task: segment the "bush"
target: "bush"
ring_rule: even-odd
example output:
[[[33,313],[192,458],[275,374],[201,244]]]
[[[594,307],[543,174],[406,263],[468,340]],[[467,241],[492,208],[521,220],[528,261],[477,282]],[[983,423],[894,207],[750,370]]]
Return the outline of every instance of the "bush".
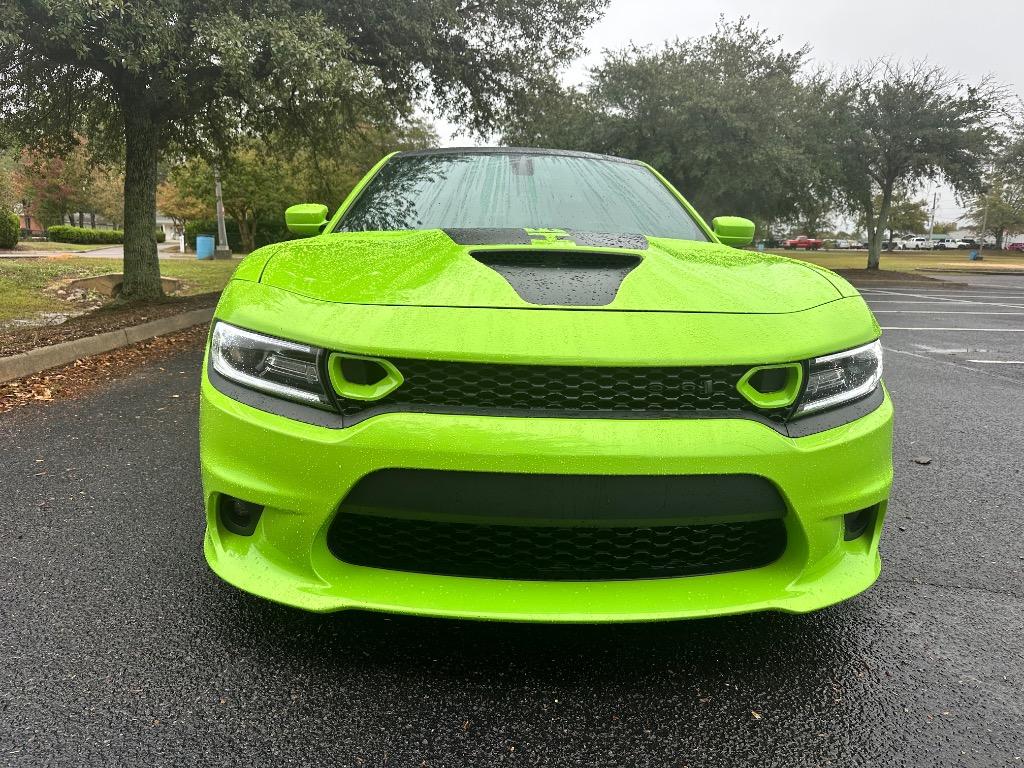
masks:
[[[257,224],[254,244],[256,248],[273,243],[295,238],[289,231],[282,217],[272,219],[260,219]],[[208,234],[216,237],[217,229],[216,220],[208,220],[188,221],[185,226],[185,236],[188,247],[195,251],[195,242],[197,235]],[[238,253],[242,252],[240,236],[237,224],[233,219],[225,219],[226,229],[229,246],[233,253]]]
[[[94,229],[77,227],[66,225],[57,225],[47,228],[47,236],[50,241],[57,242],[92,245],[92,244],[121,244],[124,240],[123,230]]]
[[[11,212],[0,210],[0,249],[11,249],[15,248],[18,242],[20,229],[20,222],[18,216]]]

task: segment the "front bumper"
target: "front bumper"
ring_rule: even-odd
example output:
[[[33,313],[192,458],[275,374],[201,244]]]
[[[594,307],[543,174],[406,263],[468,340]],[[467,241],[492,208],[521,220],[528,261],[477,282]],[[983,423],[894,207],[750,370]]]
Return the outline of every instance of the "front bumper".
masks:
[[[762,424],[742,419],[634,420],[531,418],[405,413],[386,414],[342,430],[306,424],[252,408],[217,391],[204,374],[201,401],[201,455],[207,518],[205,553],[211,568],[227,582],[261,597],[308,610],[325,612],[352,608],[422,615],[520,621],[569,622],[643,621],[729,614],[772,609],[804,613],[844,600],[870,587],[879,574],[878,540],[892,477],[891,455],[892,407],[887,394],[878,409],[848,424],[801,438],[789,438]],[[430,575],[349,565],[333,556],[327,546],[327,530],[348,490],[363,476],[383,468],[574,474],[758,474],[776,484],[786,503],[787,548],[781,558],[764,567],[711,575],[629,581],[520,581]],[[253,536],[242,536],[226,531],[215,511],[218,495],[227,494],[266,506]],[[853,541],[844,541],[843,515],[878,504],[879,510],[869,531]]]

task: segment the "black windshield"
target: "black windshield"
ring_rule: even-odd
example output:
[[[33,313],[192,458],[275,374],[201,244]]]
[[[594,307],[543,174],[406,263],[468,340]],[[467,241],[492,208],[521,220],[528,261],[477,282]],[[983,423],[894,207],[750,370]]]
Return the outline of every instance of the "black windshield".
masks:
[[[691,216],[659,179],[641,164],[594,157],[509,151],[497,153],[447,153],[395,156],[379,170],[340,221],[337,231],[371,231],[473,228],[547,228],[641,235],[691,240],[708,240]]]

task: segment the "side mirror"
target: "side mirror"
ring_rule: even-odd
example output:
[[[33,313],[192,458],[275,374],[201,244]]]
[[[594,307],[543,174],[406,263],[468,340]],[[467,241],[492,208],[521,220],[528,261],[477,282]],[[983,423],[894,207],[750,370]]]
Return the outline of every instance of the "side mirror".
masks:
[[[750,220],[745,218],[732,216],[722,216],[713,219],[712,224],[714,233],[723,244],[738,247],[750,244],[754,238],[755,224]]]
[[[289,231],[300,236],[314,236],[320,234],[327,223],[328,210],[327,205],[308,203],[290,206],[285,213],[286,224]]]

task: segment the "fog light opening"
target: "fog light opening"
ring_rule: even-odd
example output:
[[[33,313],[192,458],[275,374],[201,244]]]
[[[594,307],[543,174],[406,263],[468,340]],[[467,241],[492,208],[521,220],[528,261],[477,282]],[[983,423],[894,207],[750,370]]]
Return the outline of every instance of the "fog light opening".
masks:
[[[867,532],[872,530],[878,505],[877,505],[844,515],[844,540],[851,541],[859,538]]]
[[[261,505],[224,494],[218,497],[218,516],[223,526],[230,532],[244,536],[251,536],[254,532],[264,507]]]

